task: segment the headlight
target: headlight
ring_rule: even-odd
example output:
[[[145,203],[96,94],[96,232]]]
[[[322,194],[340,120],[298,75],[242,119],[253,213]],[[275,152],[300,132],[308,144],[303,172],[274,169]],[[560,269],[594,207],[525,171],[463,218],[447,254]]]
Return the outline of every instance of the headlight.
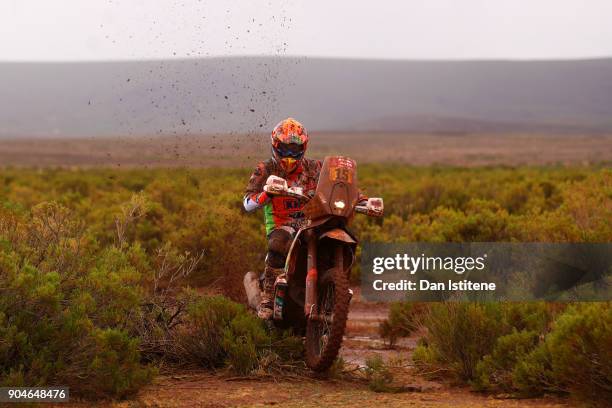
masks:
[[[334,204],[335,208],[342,209],[344,209],[345,205],[345,202],[340,200],[339,201],[335,201]]]

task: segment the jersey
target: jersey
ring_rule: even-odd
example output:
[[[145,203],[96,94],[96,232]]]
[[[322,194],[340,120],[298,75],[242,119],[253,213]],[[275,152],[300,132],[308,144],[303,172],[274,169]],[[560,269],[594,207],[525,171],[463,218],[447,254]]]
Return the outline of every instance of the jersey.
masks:
[[[285,179],[289,187],[302,187],[304,195],[312,195],[316,188],[322,164],[321,161],[303,158],[293,172],[287,173],[272,159],[258,163],[250,178],[244,198],[244,207],[248,212],[263,206],[265,227],[268,235],[275,228],[283,226],[289,226],[297,230],[305,217],[302,211],[305,204],[296,198],[281,196],[268,196],[262,203],[260,198],[267,179],[271,174]]]

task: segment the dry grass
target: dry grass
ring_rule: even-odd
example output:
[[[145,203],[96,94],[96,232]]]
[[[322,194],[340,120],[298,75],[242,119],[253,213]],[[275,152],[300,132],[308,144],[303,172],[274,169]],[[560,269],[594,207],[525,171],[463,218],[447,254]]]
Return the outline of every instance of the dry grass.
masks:
[[[612,135],[545,135],[523,134],[377,134],[336,134],[314,133],[311,136],[310,157],[321,157],[332,154],[343,154],[353,157],[359,162],[393,162],[416,165],[442,164],[459,166],[504,165],[574,164],[612,163]],[[248,135],[102,138],[64,139],[15,139],[3,140],[0,144],[0,162],[4,166],[68,166],[91,167],[96,166],[123,167],[252,167],[256,161],[269,157],[268,136],[263,134],[246,134]]]

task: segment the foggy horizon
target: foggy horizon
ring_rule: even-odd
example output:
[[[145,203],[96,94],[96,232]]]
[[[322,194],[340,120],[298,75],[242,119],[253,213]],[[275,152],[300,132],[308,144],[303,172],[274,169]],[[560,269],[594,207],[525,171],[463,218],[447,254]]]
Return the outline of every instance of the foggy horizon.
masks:
[[[174,60],[105,62],[0,64],[0,88],[5,96],[0,105],[0,135],[39,135],[62,136],[182,134],[200,134],[222,132],[254,132],[270,128],[283,117],[297,116],[308,124],[310,129],[333,131],[487,132],[532,131],[561,133],[608,132],[612,129],[610,85],[612,81],[612,59],[573,61],[489,61],[385,61],[318,58],[264,57],[231,57],[191,60]]]
[[[52,64],[97,64],[130,63],[179,62],[186,62],[200,60],[246,59],[283,59],[306,60],[357,61],[385,62],[444,63],[444,62],[461,63],[496,63],[531,62],[536,63],[540,62],[544,63],[549,62],[558,63],[569,62],[580,62],[612,60],[612,54],[608,55],[581,57],[543,58],[505,58],[501,57],[497,58],[405,58],[349,56],[300,55],[286,54],[281,55],[265,54],[234,54],[232,55],[223,55],[176,57],[163,57],[131,59],[77,60],[0,60],[0,65],[5,64],[10,64],[14,65],[23,64]]]
[[[468,0],[459,3],[451,0],[380,1],[373,7],[369,2],[341,0],[335,2],[313,1],[307,2],[272,0],[264,2],[172,0],[120,3],[107,0],[65,0],[60,4],[37,0],[8,0],[0,4],[0,36],[13,40],[0,44],[0,61],[45,62],[164,60],[205,57],[248,56],[270,56],[411,61],[564,60],[598,59],[612,56],[612,26],[608,21],[612,11],[612,3],[602,0],[584,2],[576,0],[518,0],[513,2]]]

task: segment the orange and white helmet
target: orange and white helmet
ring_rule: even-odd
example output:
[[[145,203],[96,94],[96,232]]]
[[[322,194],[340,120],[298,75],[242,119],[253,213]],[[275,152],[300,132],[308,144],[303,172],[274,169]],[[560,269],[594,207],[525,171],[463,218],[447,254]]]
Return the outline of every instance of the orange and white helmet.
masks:
[[[302,124],[293,118],[287,118],[276,125],[271,134],[272,153],[274,158],[277,162],[285,171],[290,172],[296,169],[299,162],[303,157],[307,147],[308,141],[308,135],[306,130]]]

